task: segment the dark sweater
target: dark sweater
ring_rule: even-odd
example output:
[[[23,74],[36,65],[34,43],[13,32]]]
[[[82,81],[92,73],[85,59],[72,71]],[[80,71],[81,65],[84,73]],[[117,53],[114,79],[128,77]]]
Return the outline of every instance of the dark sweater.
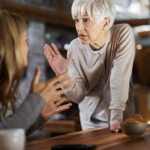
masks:
[[[41,115],[40,113],[45,104],[45,102],[43,98],[39,95],[36,93],[33,92],[29,94],[22,104],[14,113],[10,115],[6,118],[0,121],[0,130],[6,129],[23,128],[26,132],[26,134],[27,136],[42,126],[46,121]]]

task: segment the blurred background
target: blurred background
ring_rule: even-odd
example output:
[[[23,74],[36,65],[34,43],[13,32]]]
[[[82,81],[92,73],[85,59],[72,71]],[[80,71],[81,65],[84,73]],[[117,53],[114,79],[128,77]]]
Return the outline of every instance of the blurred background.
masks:
[[[24,78],[20,85],[20,91],[23,99],[18,99],[17,106],[18,108],[23,100],[28,94],[30,89],[30,85],[35,73],[35,67],[38,66],[41,68],[41,74],[40,81],[45,81],[55,76],[55,74],[49,65],[45,57],[43,48],[46,43],[48,44],[55,43],[64,57],[66,57],[68,47],[70,42],[77,37],[74,22],[71,16],[71,7],[73,0],[0,0],[0,8],[4,10],[18,14],[24,18],[27,24],[27,29],[29,52],[28,56],[29,64],[25,72]],[[127,23],[133,28],[136,44],[136,55],[134,63],[132,77],[135,89],[135,99],[136,113],[140,113],[149,124],[150,122],[150,0],[109,0],[116,5],[117,12],[117,16],[114,24]],[[79,116],[79,112],[77,104],[73,103],[71,109],[55,115],[42,127],[28,138],[28,142],[35,138],[40,140],[41,139],[49,137],[81,130]],[[68,103],[72,100],[67,99],[66,103]]]

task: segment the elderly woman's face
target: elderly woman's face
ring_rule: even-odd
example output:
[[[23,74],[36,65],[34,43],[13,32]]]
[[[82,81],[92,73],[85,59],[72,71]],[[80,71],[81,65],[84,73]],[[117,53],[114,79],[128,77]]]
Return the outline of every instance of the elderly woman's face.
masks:
[[[93,18],[91,18],[86,14],[82,15],[84,16],[76,16],[75,19],[75,24],[78,35],[83,45],[84,44],[90,44],[98,41],[99,37],[100,37],[103,30],[104,30],[103,27],[103,23],[100,25],[95,22]]]

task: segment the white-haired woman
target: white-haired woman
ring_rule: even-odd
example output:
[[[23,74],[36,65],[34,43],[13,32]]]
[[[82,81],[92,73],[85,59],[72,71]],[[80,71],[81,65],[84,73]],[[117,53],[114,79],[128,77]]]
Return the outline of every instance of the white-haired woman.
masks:
[[[75,102],[79,104],[81,125],[83,130],[100,127],[105,127],[110,126],[110,130],[117,132],[120,130],[120,125],[123,121],[131,116],[134,112],[134,98],[133,96],[134,92],[132,82],[131,80],[132,68],[135,55],[135,44],[134,35],[131,27],[127,24],[113,25],[116,15],[116,10],[114,5],[108,0],[74,0],[72,7],[72,16],[75,21],[75,25],[79,38],[77,38],[71,42],[68,52],[68,59],[64,59],[59,52],[56,46],[53,43],[52,45],[54,52],[51,47],[47,45],[44,46],[45,51],[45,55],[54,71],[58,75],[63,73],[68,70],[69,74],[74,80],[71,84],[67,85],[73,88],[71,92],[66,93],[67,96]]]

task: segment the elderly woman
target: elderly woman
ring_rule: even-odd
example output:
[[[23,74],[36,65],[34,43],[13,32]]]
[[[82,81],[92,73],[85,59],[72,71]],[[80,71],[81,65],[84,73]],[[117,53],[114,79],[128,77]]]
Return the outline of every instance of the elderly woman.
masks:
[[[51,47],[47,45],[44,46],[45,51],[45,55],[54,71],[58,75],[63,73],[68,70],[69,74],[75,80],[66,86],[72,86],[72,91],[65,94],[75,102],[79,104],[81,125],[83,130],[92,128],[105,127],[110,126],[110,130],[117,132],[120,130],[120,125],[124,120],[128,118],[133,114],[135,110],[134,105],[134,100],[133,96],[134,92],[131,77],[133,63],[135,55],[135,44],[134,35],[131,27],[127,24],[123,24],[113,25],[116,14],[116,10],[114,5],[108,0],[74,0],[72,7],[72,16],[75,21],[75,26],[79,37],[73,40],[70,44],[68,52],[68,59],[64,59],[60,54],[56,46],[53,43],[52,45],[54,52]]]

